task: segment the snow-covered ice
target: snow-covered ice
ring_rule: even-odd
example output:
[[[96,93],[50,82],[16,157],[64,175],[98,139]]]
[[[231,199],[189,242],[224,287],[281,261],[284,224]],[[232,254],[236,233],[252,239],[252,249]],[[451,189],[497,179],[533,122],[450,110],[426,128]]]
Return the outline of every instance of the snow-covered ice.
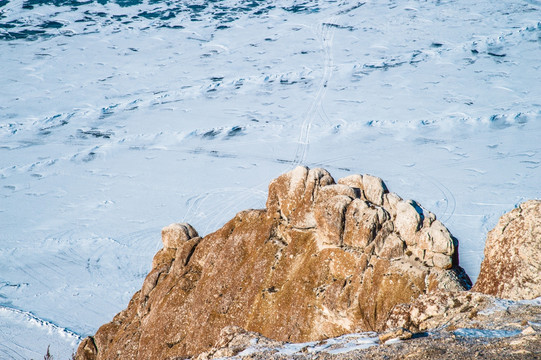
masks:
[[[461,328],[454,331],[455,335],[466,337],[472,337],[476,338],[479,337],[492,338],[511,337],[520,334],[521,330],[509,330],[501,329],[497,330],[489,329],[479,329],[465,328]]]
[[[51,353],[67,358],[80,338],[93,333],[125,306],[148,272],[153,254],[161,247],[160,229],[172,222],[188,221],[203,235],[216,230],[239,210],[264,207],[268,181],[300,164],[328,169],[336,178],[355,173],[369,173],[383,178],[392,192],[415,200],[437,215],[460,241],[461,264],[475,281],[480,268],[486,234],[502,214],[526,199],[539,198],[541,154],[541,3],[537,1],[356,1],[234,0],[194,1],[142,0],[0,0],[0,281],[0,358],[37,358],[51,344]]]
[[[379,339],[377,334],[373,332],[360,333],[348,334],[337,337],[324,340],[302,343],[286,343],[272,348],[259,345],[256,342],[251,346],[240,352],[236,357],[240,357],[248,356],[255,353],[260,353],[266,351],[272,351],[273,355],[286,356],[290,356],[307,354],[318,354],[322,353],[335,354],[340,354],[362,349],[366,349],[379,344]]]

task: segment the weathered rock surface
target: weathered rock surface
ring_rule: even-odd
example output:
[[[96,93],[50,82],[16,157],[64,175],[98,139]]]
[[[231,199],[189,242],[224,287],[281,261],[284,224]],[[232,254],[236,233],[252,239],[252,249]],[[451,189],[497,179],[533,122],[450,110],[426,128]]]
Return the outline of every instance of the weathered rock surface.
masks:
[[[533,302],[524,301],[518,302],[503,300],[490,295],[468,291],[454,292],[437,291],[431,294],[422,295],[411,303],[398,305],[393,308],[386,324],[387,329],[398,329],[403,328],[413,333],[423,332],[432,329],[445,327],[449,330],[460,328],[499,329],[508,327],[512,324],[522,323],[522,326],[529,321],[535,323],[541,320],[541,301],[537,300]]]
[[[489,232],[485,246],[484,257],[478,279],[473,290],[504,298],[517,300],[522,299],[531,299],[541,296],[541,200],[529,200],[515,209],[501,217],[496,227]]]
[[[541,359],[541,299],[533,301],[510,301],[479,293],[438,291],[432,294],[423,295],[410,304],[397,305],[387,323],[389,330],[376,336],[372,334],[353,334],[335,339],[330,339],[316,343],[288,344],[269,340],[260,335],[240,330],[228,331],[220,336],[215,347],[199,359],[208,359],[230,357],[237,359],[396,359],[454,359],[465,358],[488,359]]]
[[[300,167],[271,181],[266,209],[245,211],[238,214],[221,229],[203,238],[188,224],[174,224],[164,229],[162,235],[164,246],[155,256],[152,268],[141,289],[133,297],[126,309],[79,345],[77,359],[171,359],[195,356],[213,348],[223,328],[234,326],[261,334],[273,340],[299,342],[322,339],[363,330],[384,330],[391,311],[396,304],[409,303],[422,295],[440,290],[459,291],[470,287],[469,280],[458,264],[457,242],[435,216],[412,201],[404,201],[397,195],[389,192],[381,179],[368,175],[353,175],[336,182],[326,170]]]

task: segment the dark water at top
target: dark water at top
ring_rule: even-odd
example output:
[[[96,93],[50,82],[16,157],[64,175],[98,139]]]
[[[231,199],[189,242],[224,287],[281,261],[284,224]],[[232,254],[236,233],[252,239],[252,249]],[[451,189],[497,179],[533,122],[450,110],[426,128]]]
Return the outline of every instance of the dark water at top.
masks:
[[[235,21],[240,16],[246,14],[256,16],[264,14],[274,7],[271,0],[228,1],[220,0],[209,0],[195,4],[191,1],[148,0],[25,0],[19,9],[10,9],[11,15],[4,10],[10,5],[8,0],[0,0],[0,40],[15,40],[19,39],[36,40],[40,38],[61,35],[71,36],[83,33],[87,30],[84,25],[94,26],[91,32],[96,32],[96,24],[100,27],[117,24],[125,25],[142,22],[151,27],[162,27],[183,28],[182,23],[189,21],[199,21],[210,20],[219,28],[226,28],[228,23]],[[43,20],[43,15],[38,19],[31,17],[36,10],[40,11],[45,7],[57,7],[58,11],[52,12],[49,19]],[[57,15],[71,12],[71,19],[76,12],[78,19],[69,22],[60,20]],[[133,8],[138,9],[135,16],[132,9],[123,13],[119,8]],[[81,31],[61,31],[75,28]],[[118,5],[113,7],[108,5]]]
[[[25,0],[19,8],[12,8],[9,0],[0,0],[0,40],[10,41],[23,39],[28,40],[36,40],[53,36],[69,36],[100,31],[98,28],[116,24],[127,25],[137,23],[141,23],[151,27],[183,28],[183,23],[194,21],[210,21],[218,30],[226,28],[241,16],[262,16],[276,7],[273,0],[209,0],[198,2],[191,0],[176,1],[168,0]],[[286,4],[281,3],[282,9],[289,12],[319,12],[319,1],[292,1]],[[59,9],[51,11],[48,19],[35,15],[37,10],[41,11],[46,8],[50,11],[51,7]],[[73,19],[73,13],[77,14],[77,19],[72,21],[64,21],[61,15],[70,12]],[[137,14],[133,15],[133,8],[137,9]],[[124,13],[118,7],[126,9]],[[89,30],[85,25],[92,26]]]

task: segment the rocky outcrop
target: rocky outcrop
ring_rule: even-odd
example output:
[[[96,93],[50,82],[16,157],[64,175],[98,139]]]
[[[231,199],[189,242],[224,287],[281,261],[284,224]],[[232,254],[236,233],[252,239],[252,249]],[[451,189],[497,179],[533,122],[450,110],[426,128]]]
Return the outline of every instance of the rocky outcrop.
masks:
[[[484,257],[478,279],[473,290],[509,299],[531,299],[541,296],[541,200],[533,200],[523,203],[510,212],[502,216],[494,229],[489,232],[485,246]]]
[[[141,290],[134,295],[127,308],[79,345],[77,359],[169,359],[189,357],[208,351],[214,346],[223,329],[233,326],[261,334],[273,340],[299,342],[322,339],[363,330],[384,330],[393,306],[411,302],[420,296],[440,290],[458,291],[470,288],[469,280],[458,264],[457,242],[435,216],[413,201],[407,201],[388,191],[381,179],[368,175],[354,175],[335,181],[326,170],[299,167],[271,181],[266,209],[245,211],[238,214],[221,229],[203,238],[188,224],[174,224],[164,229],[162,235],[164,246],[155,256],[151,271],[145,280]]]

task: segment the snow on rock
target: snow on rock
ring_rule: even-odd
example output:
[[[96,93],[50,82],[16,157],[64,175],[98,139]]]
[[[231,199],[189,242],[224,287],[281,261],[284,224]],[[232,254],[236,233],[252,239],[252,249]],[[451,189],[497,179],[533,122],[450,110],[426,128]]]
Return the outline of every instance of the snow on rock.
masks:
[[[222,330],[218,339],[212,349],[197,356],[195,360],[201,360],[225,358],[241,358],[249,356],[259,355],[263,358],[270,355],[286,357],[299,356],[317,356],[323,354],[342,354],[349,353],[356,350],[369,348],[378,345],[378,338],[375,333],[371,332],[349,334],[334,338],[327,339],[319,341],[300,343],[288,343],[271,340],[257,333],[247,331],[235,326],[229,326]]]

